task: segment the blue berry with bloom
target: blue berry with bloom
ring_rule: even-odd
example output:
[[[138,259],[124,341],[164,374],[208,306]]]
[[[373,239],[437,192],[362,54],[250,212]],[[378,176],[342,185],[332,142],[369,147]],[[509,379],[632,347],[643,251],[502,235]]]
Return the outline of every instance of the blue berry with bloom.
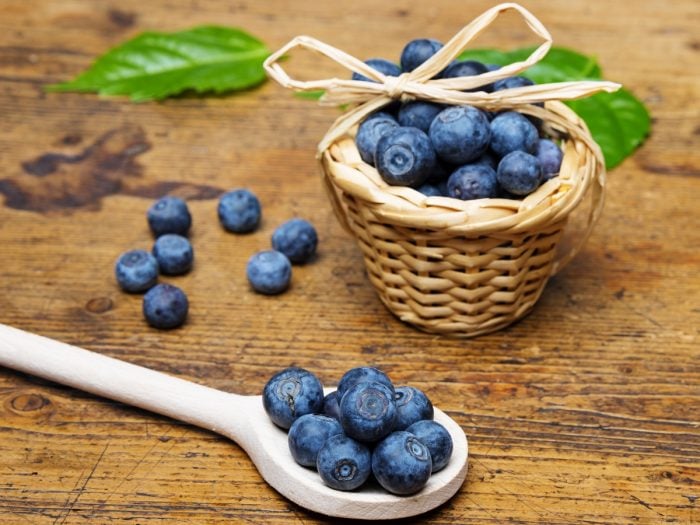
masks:
[[[375,447],[372,453],[372,472],[380,485],[390,492],[399,495],[408,495],[416,493],[425,486],[432,472],[432,462],[430,453],[426,445],[421,442],[415,435],[405,431],[397,431],[390,434]]]
[[[300,465],[308,467],[316,466],[318,452],[328,438],[334,435],[344,433],[338,420],[324,415],[316,414],[307,414],[300,417],[294,421],[289,429],[288,436],[288,445],[291,453],[296,462]]]
[[[395,430],[404,430],[415,422],[426,419],[433,419],[434,410],[431,402],[424,392],[415,387],[409,386],[398,386],[395,390],[395,397],[397,416]]]
[[[400,58],[401,69],[405,72],[411,72],[439,51],[443,47],[442,43],[434,39],[419,38],[412,40],[406,44],[402,51]]]
[[[500,187],[512,195],[521,196],[527,195],[534,191],[540,184],[542,179],[540,162],[536,157],[528,153],[518,150],[510,153],[503,158],[499,163],[497,173],[497,179]]]
[[[157,261],[153,255],[144,250],[137,249],[124,252],[118,259],[115,265],[115,274],[117,282],[124,291],[132,293],[142,292],[151,288],[156,284],[158,277],[158,265]]]
[[[411,127],[397,127],[384,135],[378,140],[375,156],[375,167],[384,181],[391,185],[404,186],[419,186],[428,179],[436,167],[437,161],[435,151],[428,135],[419,129]]]
[[[371,474],[371,454],[369,448],[365,445],[343,434],[337,434],[328,438],[318,453],[316,467],[324,483],[333,489],[347,491],[354,490],[362,486]]]
[[[144,295],[142,306],[144,316],[149,325],[161,329],[170,329],[178,327],[184,323],[188,314],[189,302],[185,293],[178,287],[168,284],[157,284]]]
[[[282,224],[273,232],[271,240],[273,249],[285,254],[292,264],[304,264],[311,260],[315,254],[318,242],[318,238],[316,230],[309,221],[299,218],[294,218]]]
[[[559,174],[563,157],[563,153],[561,149],[556,143],[549,139],[539,139],[536,151],[536,156],[540,162],[542,171],[543,179],[548,180]]]
[[[395,118],[387,113],[379,112],[370,115],[360,124],[355,139],[358,150],[363,161],[373,166],[375,165],[375,155],[378,142],[383,136],[399,126]]]
[[[406,127],[412,127],[417,128],[426,133],[428,133],[431,124],[434,119],[442,110],[443,106],[438,104],[422,101],[410,101],[402,104],[398,112],[398,121],[401,126]]]
[[[217,210],[219,219],[224,228],[228,231],[236,233],[247,233],[256,229],[260,222],[261,218],[261,205],[256,195],[249,190],[244,188],[230,191],[223,194],[220,198]]]
[[[449,178],[447,182],[447,190],[450,197],[462,200],[469,200],[495,197],[498,193],[498,185],[495,170],[486,162],[482,163],[468,164],[457,168]]]
[[[190,242],[186,237],[176,234],[164,234],[156,239],[153,247],[152,252],[158,263],[158,267],[163,274],[170,275],[179,275],[188,272],[192,267],[194,258],[194,254],[192,246]]]
[[[267,250],[258,252],[252,256],[247,263],[246,272],[247,279],[254,290],[260,293],[268,295],[275,295],[283,292],[288,288],[291,278],[291,263],[287,257],[281,252],[274,250]]]
[[[490,147],[493,152],[499,157],[503,157],[509,153],[517,150],[529,153],[534,153],[537,147],[539,136],[536,126],[526,117],[522,114],[514,111],[508,111],[497,115],[490,123],[491,138]]]
[[[383,384],[375,382],[362,382],[354,385],[342,396],[340,403],[340,420],[345,434],[361,442],[374,442],[389,434],[395,428],[397,413],[393,390]]]
[[[296,367],[288,367],[274,374],[263,388],[263,406],[270,419],[278,426],[284,429],[289,429],[295,421],[303,415],[317,413],[321,411],[323,404],[323,388],[319,379],[312,373],[302,368]]]
[[[337,387],[337,398],[339,402],[348,390],[357,383],[364,382],[377,382],[385,385],[394,393],[394,386],[387,374],[377,368],[368,366],[359,366],[351,369],[345,372],[341,378]]]
[[[381,58],[372,58],[364,61],[364,63],[386,76],[391,76],[395,77],[401,75],[401,68],[396,64],[388,60]],[[372,82],[376,82],[376,81],[356,72],[353,72],[351,79],[355,80]]]
[[[484,112],[472,106],[452,106],[443,110],[433,121],[430,127],[429,136],[439,158],[446,162],[459,165],[468,163],[478,158],[487,150],[491,137],[491,132],[488,119]]]
[[[430,453],[432,462],[432,474],[444,468],[449,462],[453,449],[453,442],[449,433],[443,425],[433,420],[422,420],[414,423],[407,428],[406,431],[415,435],[428,449]]]
[[[185,201],[179,197],[173,196],[164,196],[151,205],[147,212],[147,220],[150,228],[155,236],[172,233],[186,236],[191,226],[191,215]]]

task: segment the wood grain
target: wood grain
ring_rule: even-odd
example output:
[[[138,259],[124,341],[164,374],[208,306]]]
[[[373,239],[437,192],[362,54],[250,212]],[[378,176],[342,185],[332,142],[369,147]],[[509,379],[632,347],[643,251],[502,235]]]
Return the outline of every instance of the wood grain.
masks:
[[[145,29],[177,29],[212,22],[243,27],[276,48],[298,34],[310,34],[359,57],[397,56],[404,42],[419,35],[446,39],[492,2],[338,2],[337,11],[312,1],[95,1],[3,0],[0,6],[0,218],[0,321],[213,387],[243,394],[258,394],[273,371],[293,363],[311,369],[329,386],[350,366],[372,364],[386,370],[396,382],[417,385],[462,425],[470,440],[470,470],[464,487],[449,503],[419,519],[433,523],[700,523],[700,213],[700,85],[698,81],[700,9],[695,1],[611,3],[598,0],[562,2],[523,1],[550,30],[556,43],[596,55],[608,77],[633,90],[651,108],[654,132],[643,148],[610,174],[605,212],[586,248],[563,273],[552,279],[531,315],[510,328],[466,342],[423,334],[400,323],[382,306],[364,274],[359,250],[337,223],[321,187],[313,151],[337,112],[294,97],[273,83],[229,97],[184,97],[161,103],[138,104],[81,94],[45,94],[42,85],[72,77],[108,48]],[[293,505],[266,486],[241,449],[215,434],[2,368],[0,372],[0,523],[325,523],[330,521]],[[144,213],[153,198],[169,192],[188,197],[194,220],[195,268],[189,275],[168,280],[187,290],[192,312],[184,328],[166,333],[147,328],[140,314],[141,297],[120,293],[111,274],[116,256],[129,248],[151,246]],[[273,299],[251,293],[244,279],[245,262],[252,252],[267,247],[275,226],[295,214],[313,220],[320,234],[320,253],[311,265],[295,267],[291,291]],[[225,233],[216,222],[216,196],[240,185],[254,189],[264,206],[261,230],[243,237]],[[477,42],[507,48],[529,44],[526,30],[505,20]],[[309,79],[326,65],[307,57],[289,62]]]

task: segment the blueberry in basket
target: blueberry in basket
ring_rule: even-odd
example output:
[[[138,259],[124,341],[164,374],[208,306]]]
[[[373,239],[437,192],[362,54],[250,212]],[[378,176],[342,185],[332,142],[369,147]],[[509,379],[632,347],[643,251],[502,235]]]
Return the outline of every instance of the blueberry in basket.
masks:
[[[388,132],[379,139],[375,154],[375,163],[377,170],[381,176],[388,184],[400,186],[418,186],[427,180],[434,169],[437,161],[436,154],[430,139],[426,133],[417,128],[409,127],[398,127]]]
[[[344,491],[360,489],[372,474],[384,489],[397,495],[408,495],[419,491],[427,482],[432,472],[437,472],[448,464],[453,448],[452,438],[445,428],[433,420],[433,405],[423,391],[411,386],[395,387],[387,375],[378,368],[363,366],[348,370],[342,377],[336,390],[323,397],[320,380],[311,372],[295,367],[284,369],[273,376],[263,388],[263,406],[274,424],[288,431],[288,444],[291,456],[302,467],[315,467],[322,482],[331,488]]]
[[[451,174],[447,182],[447,188],[448,196],[462,200],[468,200],[497,197],[498,193],[498,185],[496,173],[492,167],[487,163],[478,163],[464,165],[460,167]]]
[[[537,157],[523,151],[518,150],[507,154],[499,163],[497,173],[497,179],[501,188],[513,195],[523,196],[527,195],[533,191],[540,185],[542,177],[540,162]]]
[[[392,115],[382,112],[378,112],[371,115],[362,122],[359,127],[356,136],[356,144],[361,157],[363,161],[373,166],[375,165],[375,154],[379,140],[386,134],[394,129],[400,127],[398,123]]]
[[[446,162],[459,165],[471,162],[486,152],[489,146],[491,135],[488,118],[484,112],[472,106],[450,106],[439,113],[430,125],[429,134],[433,146],[439,157]]]
[[[382,58],[373,58],[365,61],[365,63],[374,69],[387,76],[399,76],[402,72],[400,67],[396,64]],[[353,73],[351,79],[356,80],[374,82],[372,79],[358,73]]]

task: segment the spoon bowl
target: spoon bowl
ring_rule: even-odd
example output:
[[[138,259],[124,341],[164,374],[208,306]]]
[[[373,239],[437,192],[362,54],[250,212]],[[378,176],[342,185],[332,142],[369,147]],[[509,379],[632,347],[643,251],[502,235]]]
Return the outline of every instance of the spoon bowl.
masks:
[[[307,509],[327,516],[369,520],[394,519],[418,515],[433,509],[451,498],[462,486],[467,470],[468,446],[466,437],[460,426],[444,412],[435,407],[435,419],[447,429],[453,440],[453,453],[447,466],[431,476],[426,486],[417,493],[409,496],[396,496],[373,484],[349,492],[337,491],[326,486],[315,471],[296,464],[289,451],[286,432],[273,424],[264,410],[261,396],[244,396],[217,390],[4,325],[0,325],[0,365],[183,421],[223,435],[235,441],[249,456],[266,482],[286,498]]]

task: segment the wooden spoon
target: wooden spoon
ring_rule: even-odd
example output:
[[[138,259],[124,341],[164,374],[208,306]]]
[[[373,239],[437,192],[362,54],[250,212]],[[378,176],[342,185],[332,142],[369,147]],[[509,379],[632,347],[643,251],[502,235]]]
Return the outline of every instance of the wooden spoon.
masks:
[[[422,490],[412,496],[395,496],[378,487],[349,492],[336,491],[325,486],[316,471],[296,465],[289,451],[286,432],[275,426],[264,411],[261,396],[244,396],[220,391],[14,328],[0,324],[0,365],[183,421],[223,435],[238,443],[247,453],[264,479],[281,494],[301,506],[324,515],[347,518],[373,520],[401,518],[421,514],[438,506],[453,496],[463,483],[467,469],[468,445],[466,437],[460,426],[442,411],[435,409],[435,420],[443,424],[452,436],[454,448],[450,462],[444,469],[433,475]]]

